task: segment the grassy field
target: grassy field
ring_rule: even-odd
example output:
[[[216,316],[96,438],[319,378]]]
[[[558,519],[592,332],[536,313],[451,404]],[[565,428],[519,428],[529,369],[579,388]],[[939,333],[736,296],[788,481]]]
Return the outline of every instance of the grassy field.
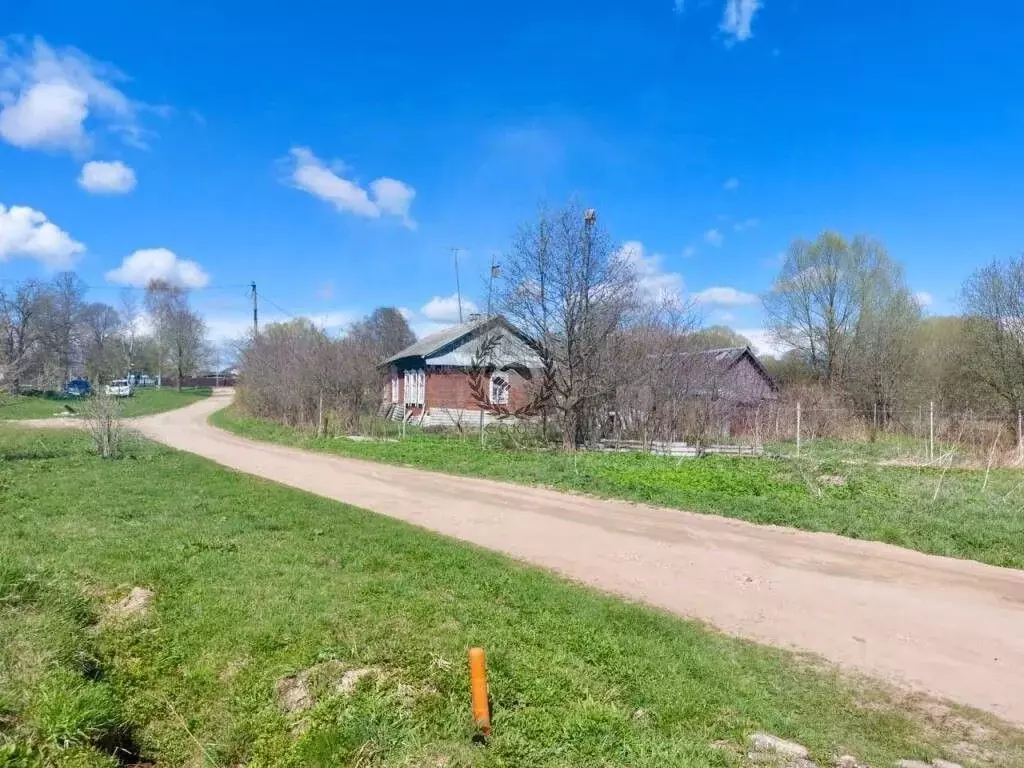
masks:
[[[233,408],[214,413],[211,423],[247,437],[325,452],[457,474],[486,477],[739,518],[750,521],[840,534],[848,537],[881,541],[929,553],[977,560],[995,565],[1024,568],[1024,474],[1019,470],[978,471],[888,466],[813,457],[801,460],[712,457],[699,460],[678,460],[639,454],[611,453],[580,453],[575,456],[554,452],[522,451],[502,448],[495,439],[483,450],[477,440],[417,434],[391,442],[354,441],[343,438],[318,438],[308,432],[245,417]]]
[[[16,396],[0,395],[0,421],[49,418],[55,416],[71,416],[80,414],[84,409],[88,400],[56,396],[32,395],[20,395]],[[141,389],[136,390],[133,396],[122,401],[121,414],[126,417],[142,416],[166,411],[186,406],[210,395],[210,388],[193,388],[180,391],[173,389]]]
[[[963,741],[992,751],[999,765],[1024,764],[1024,734],[979,715],[950,710],[938,721],[935,707],[898,699],[866,682],[849,679],[808,658],[724,637],[694,623],[596,593],[534,568],[370,513],[222,469],[198,458],[141,442],[123,460],[103,461],[90,454],[86,435],[0,429],[0,766],[112,766],[115,745],[162,766],[628,766],[737,766],[746,735],[761,729],[805,743],[822,764],[846,751],[880,767],[905,757],[962,759]],[[333,658],[345,667],[375,668],[350,694],[323,695],[305,714],[283,714],[275,701],[275,680]],[[471,745],[465,651],[474,644],[488,649],[495,734],[487,747]],[[149,615],[125,619],[107,617],[108,606],[137,585],[156,593]]]

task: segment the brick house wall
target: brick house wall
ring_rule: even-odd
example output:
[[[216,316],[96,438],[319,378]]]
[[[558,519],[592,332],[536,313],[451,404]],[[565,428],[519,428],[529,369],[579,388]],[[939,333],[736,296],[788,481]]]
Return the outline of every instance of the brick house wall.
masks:
[[[463,368],[434,367],[426,366],[425,407],[470,410],[480,409],[471,392],[468,372]],[[383,396],[385,402],[405,403],[405,370],[420,370],[423,364],[390,365],[388,377],[384,385]],[[512,370],[497,372],[508,381],[510,386],[508,407],[513,410],[521,407],[528,403],[533,394],[530,381],[517,372]],[[393,398],[394,389],[392,382],[397,378],[397,399]],[[485,381],[485,392],[489,394],[490,381],[488,377]]]
[[[478,410],[479,406],[473,396],[467,371],[455,368],[428,368],[426,376],[426,408],[446,408],[470,410]],[[510,386],[508,407],[514,410],[528,403],[532,394],[529,390],[529,383],[519,373],[510,370],[497,372],[509,382]],[[488,376],[484,382],[486,394],[489,394],[490,381]]]

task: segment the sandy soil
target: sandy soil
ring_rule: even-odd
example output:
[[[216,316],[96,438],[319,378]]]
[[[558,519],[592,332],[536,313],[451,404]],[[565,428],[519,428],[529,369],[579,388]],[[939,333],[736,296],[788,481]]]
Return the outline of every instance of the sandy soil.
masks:
[[[206,424],[207,415],[227,403],[221,394],[186,408],[137,420],[136,425],[146,436],[233,468],[400,519],[543,566],[590,585],[707,622],[728,633],[779,646],[812,651],[833,662],[926,693],[981,708],[1018,723],[1024,723],[1024,694],[1018,682],[1024,678],[1024,572],[960,560],[930,556],[890,546],[621,502],[597,500],[554,492],[321,455],[242,439]]]

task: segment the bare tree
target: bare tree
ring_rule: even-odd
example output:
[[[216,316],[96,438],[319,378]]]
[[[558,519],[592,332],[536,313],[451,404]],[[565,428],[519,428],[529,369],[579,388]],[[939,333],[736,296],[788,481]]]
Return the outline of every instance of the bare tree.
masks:
[[[126,368],[126,375],[135,372],[136,358],[136,346],[141,333],[142,314],[139,302],[135,293],[130,287],[121,291],[119,316],[121,320],[121,326],[119,332],[119,336]]]
[[[966,317],[965,332],[972,346],[970,367],[975,377],[993,391],[1013,413],[1024,408],[1024,256],[1005,262],[995,262],[975,272],[963,285],[962,304]]]
[[[626,323],[639,300],[636,274],[629,256],[615,247],[607,232],[597,223],[595,212],[570,204],[558,211],[541,210],[536,221],[522,225],[504,262],[502,274],[495,290],[496,304],[508,319],[541,345],[554,362],[554,406],[558,414],[564,446],[574,448],[586,440],[600,405],[614,391],[615,381],[610,375],[612,347],[608,340]]]
[[[392,307],[381,307],[376,309],[367,317],[353,324],[345,336],[349,338],[357,338],[368,347],[367,351],[375,356],[378,363],[415,342],[416,338],[406,319],[399,310]]]
[[[85,305],[84,300],[87,285],[73,272],[62,272],[55,277],[50,284],[47,326],[47,346],[53,356],[56,370],[56,377],[62,387],[71,377],[72,367],[80,356],[80,320],[82,311]]]
[[[162,347],[161,362],[165,352],[170,364],[175,370],[178,390],[182,388],[185,377],[194,374],[202,363],[205,349],[206,328],[202,318],[189,307],[187,291],[164,281],[153,281],[146,288],[145,303],[156,325]]]
[[[858,406],[866,410],[878,407],[878,424],[883,425],[888,422],[903,392],[907,390],[918,355],[916,341],[921,319],[921,308],[906,284],[901,269],[880,246],[863,265],[859,302],[859,314],[853,331],[846,389]]]
[[[81,336],[82,349],[87,377],[97,382],[103,382],[115,377],[121,363],[121,346],[116,337],[123,324],[121,317],[115,309],[104,303],[90,303],[83,308],[80,315],[82,329]]]
[[[40,354],[43,344],[45,316],[48,298],[44,285],[36,280],[26,280],[16,285],[13,291],[0,290],[0,325],[3,335],[3,375],[9,392],[16,395],[20,390],[23,377],[30,368],[34,356]]]
[[[814,243],[796,239],[790,246],[780,273],[764,302],[769,326],[780,343],[800,350],[820,373],[827,384],[835,385],[840,378],[853,328],[859,315],[860,287],[860,260],[863,249],[863,241],[858,240],[856,249],[837,233],[823,232]]]

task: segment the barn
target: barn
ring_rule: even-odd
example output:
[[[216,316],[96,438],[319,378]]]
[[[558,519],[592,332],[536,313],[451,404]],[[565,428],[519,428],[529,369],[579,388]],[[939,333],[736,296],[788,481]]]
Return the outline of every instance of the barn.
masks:
[[[528,337],[499,315],[487,317],[472,317],[469,321],[424,337],[384,361],[387,376],[382,413],[397,421],[405,420],[422,426],[453,427],[478,425],[483,410],[485,423],[497,418],[486,408],[482,408],[471,388],[470,372],[475,362],[485,370],[482,384],[487,403],[516,410],[529,402],[543,366],[541,359],[530,345]]]
[[[757,417],[762,408],[778,398],[778,387],[749,346],[706,350],[684,354],[680,357],[676,371],[679,393],[683,401],[702,405],[706,416],[718,437],[734,437],[755,432]]]

